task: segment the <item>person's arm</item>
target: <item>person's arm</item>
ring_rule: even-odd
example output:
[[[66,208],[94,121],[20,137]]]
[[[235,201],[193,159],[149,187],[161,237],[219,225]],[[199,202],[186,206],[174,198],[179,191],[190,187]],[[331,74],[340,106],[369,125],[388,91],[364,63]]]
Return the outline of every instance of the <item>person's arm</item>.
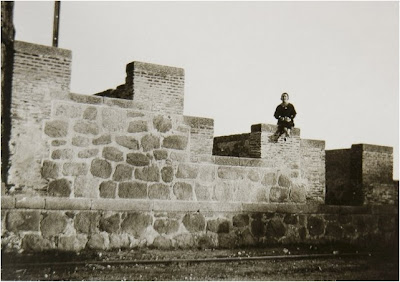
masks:
[[[293,120],[296,116],[297,113],[293,105],[292,104],[292,108],[291,119]]]
[[[278,119],[280,118],[280,114],[279,107],[278,105],[275,111],[274,116],[277,120]]]

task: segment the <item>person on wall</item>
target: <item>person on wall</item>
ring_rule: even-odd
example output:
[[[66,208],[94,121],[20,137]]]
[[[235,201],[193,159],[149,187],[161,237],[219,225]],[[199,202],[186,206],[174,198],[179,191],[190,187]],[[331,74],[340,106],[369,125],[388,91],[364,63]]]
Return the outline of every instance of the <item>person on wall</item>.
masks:
[[[296,111],[294,107],[291,103],[288,102],[290,96],[286,93],[282,93],[281,97],[282,103],[278,105],[275,111],[274,116],[278,121],[277,123],[278,127],[276,132],[271,136],[271,140],[275,142],[277,142],[279,138],[282,134],[286,134],[284,139],[286,142],[287,138],[291,136],[291,131],[295,124],[294,123],[294,119],[296,116]]]

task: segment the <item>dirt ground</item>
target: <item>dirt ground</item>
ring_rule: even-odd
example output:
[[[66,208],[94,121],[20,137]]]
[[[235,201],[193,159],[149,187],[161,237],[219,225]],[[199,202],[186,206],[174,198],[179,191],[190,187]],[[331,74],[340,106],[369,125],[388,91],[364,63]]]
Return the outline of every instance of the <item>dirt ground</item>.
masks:
[[[176,281],[223,280],[272,280],[276,281],[305,280],[398,280],[398,253],[396,249],[389,252],[371,252],[347,246],[319,246],[300,245],[296,246],[280,246],[264,248],[221,250],[154,250],[150,249],[132,250],[123,250],[111,252],[96,252],[77,254],[56,253],[26,254],[13,255],[7,254],[2,254],[1,280],[70,280],[113,281],[121,280],[128,281],[139,281],[172,280]],[[239,257],[244,258],[264,256],[281,256],[288,257],[283,259],[217,262],[170,262],[148,263],[155,261],[174,259],[233,258]],[[317,258],[287,259],[292,255],[313,255],[316,254],[336,254],[331,257]],[[47,262],[65,262],[65,264],[51,265],[42,265]],[[340,256],[345,253],[362,254],[362,256]],[[114,263],[118,261],[123,263]]]

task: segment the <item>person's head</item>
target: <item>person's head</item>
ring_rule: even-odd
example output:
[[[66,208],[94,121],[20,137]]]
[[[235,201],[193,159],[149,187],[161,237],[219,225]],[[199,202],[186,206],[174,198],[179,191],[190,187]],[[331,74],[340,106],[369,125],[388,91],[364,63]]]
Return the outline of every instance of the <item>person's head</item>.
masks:
[[[284,101],[284,103],[288,101],[289,100],[289,96],[286,92],[281,94],[281,99],[283,103]]]

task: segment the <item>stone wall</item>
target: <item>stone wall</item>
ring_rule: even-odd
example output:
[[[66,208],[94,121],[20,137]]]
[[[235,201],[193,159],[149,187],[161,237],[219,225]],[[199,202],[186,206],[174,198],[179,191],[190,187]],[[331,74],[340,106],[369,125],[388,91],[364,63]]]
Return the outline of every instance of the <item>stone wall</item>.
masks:
[[[213,155],[223,156],[242,157],[248,158],[251,157],[250,152],[250,133],[245,133],[243,134],[239,134],[235,135],[225,136],[214,137],[213,148]]]
[[[46,156],[47,150],[42,134],[43,126],[43,121],[50,117],[51,101],[54,99],[63,97],[69,93],[70,76],[71,68],[71,52],[67,50],[23,42],[15,41],[14,48],[14,62],[12,88],[11,115],[12,119],[11,126],[11,136],[9,144],[10,156],[10,167],[8,173],[8,184],[17,189],[24,188],[26,192],[28,189],[39,190],[46,185],[40,175],[40,169],[43,158]]]
[[[7,197],[2,197],[2,251],[43,251],[47,250],[78,251],[87,249],[102,250],[148,247],[168,249],[177,248],[226,248],[264,246],[299,243],[317,244],[338,242],[379,249],[398,246],[397,208],[381,206],[347,207],[303,204],[305,205],[274,204],[214,203],[207,202],[197,203],[182,201],[150,201],[117,199],[79,199]]]
[[[330,204],[360,205],[365,204],[393,204],[398,202],[398,188],[393,180],[393,148],[389,147],[365,144],[352,145],[351,149],[333,150],[326,151],[326,191],[327,189],[326,202]]]

